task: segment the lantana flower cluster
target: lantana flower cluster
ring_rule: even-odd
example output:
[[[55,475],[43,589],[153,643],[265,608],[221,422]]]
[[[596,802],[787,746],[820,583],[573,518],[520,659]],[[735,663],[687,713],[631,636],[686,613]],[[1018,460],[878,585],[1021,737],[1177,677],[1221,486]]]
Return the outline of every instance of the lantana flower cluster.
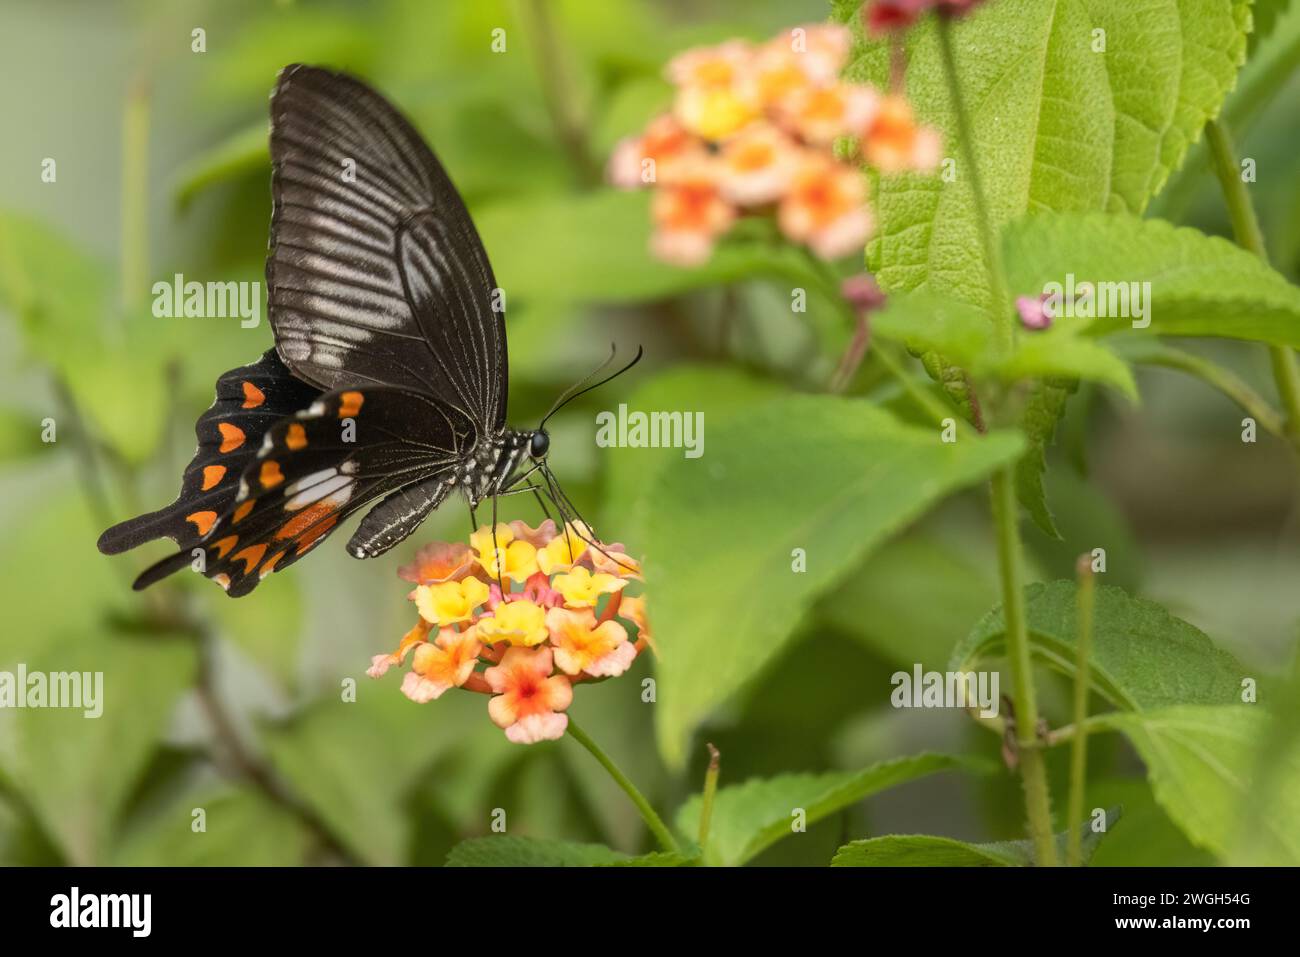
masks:
[[[899,92],[883,94],[871,86],[840,80],[852,40],[848,28],[836,25],[807,25],[787,30],[761,45],[739,40],[685,51],[666,64],[666,76],[675,88],[672,110],[653,119],[641,134],[621,141],[610,158],[609,180],[622,188],[653,187],[651,250],[658,258],[686,267],[707,262],[717,241],[744,214],[773,214],[782,234],[827,261],[861,250],[873,228],[867,181],[858,164],[864,161],[883,173],[933,169],[939,163],[940,138],[934,130],[917,125],[909,101]],[[853,147],[837,156],[834,144],[845,137]]]
[[[520,521],[481,528],[471,535],[469,544],[436,542],[421,548],[412,563],[401,568],[398,576],[417,586],[408,594],[420,617],[392,653],[374,656],[367,674],[376,679],[410,659],[411,669],[404,675],[400,691],[413,701],[426,704],[455,687],[489,695],[488,715],[514,743],[533,743],[563,736],[575,684],[622,675],[650,641],[642,597],[624,594],[629,583],[640,578],[639,564],[618,544],[593,547],[591,532],[579,523],[559,528],[549,518],[535,529]]]

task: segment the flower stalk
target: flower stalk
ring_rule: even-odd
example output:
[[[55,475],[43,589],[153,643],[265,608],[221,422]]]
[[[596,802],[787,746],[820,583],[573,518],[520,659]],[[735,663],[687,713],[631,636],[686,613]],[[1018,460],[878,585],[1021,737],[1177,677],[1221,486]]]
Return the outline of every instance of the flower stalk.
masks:
[[[1057,853],[1051,825],[1050,798],[1042,746],[1038,736],[1039,716],[1034,685],[1025,611],[1022,576],[1022,545],[1019,537],[1017,507],[1011,467],[1004,467],[995,473],[991,482],[992,509],[997,536],[999,565],[1006,632],[1007,658],[1016,704],[1015,734],[1030,836],[1035,848],[1037,862],[1042,866],[1057,866]]]
[[[698,833],[698,844],[702,851],[706,846],[711,824],[712,811],[720,772],[720,752],[711,742],[706,745],[710,756],[704,784]]]
[[[647,826],[665,852],[680,853],[680,849],[674,837],[647,799],[590,736],[570,717],[567,729],[569,735],[586,749],[601,765],[615,782],[628,796],[636,807]]]
[[[1052,833],[1050,799],[1043,750],[1038,731],[1040,717],[1037,704],[1024,603],[1022,572],[1023,559],[1012,465],[999,469],[991,479],[990,489],[1006,630],[1008,667],[1014,691],[1016,712],[1015,731],[1018,760],[1025,798],[1029,834],[1035,849],[1036,861],[1042,866],[1057,865],[1057,848]],[[996,341],[1004,352],[1013,346],[1014,321],[1012,304],[1003,274],[999,249],[974,151],[973,132],[958,80],[949,18],[941,12],[937,17],[937,29],[944,75],[955,119],[958,144],[970,183],[977,226],[991,286]]]
[[[1256,212],[1241,174],[1241,169],[1228,131],[1220,122],[1212,120],[1206,125],[1206,137],[1212,161],[1228,210],[1237,244],[1256,255],[1267,264],[1269,260],[1265,243]],[[1285,346],[1273,344],[1269,348],[1273,376],[1286,416],[1285,428],[1287,439],[1300,450],[1300,365],[1293,350]]]

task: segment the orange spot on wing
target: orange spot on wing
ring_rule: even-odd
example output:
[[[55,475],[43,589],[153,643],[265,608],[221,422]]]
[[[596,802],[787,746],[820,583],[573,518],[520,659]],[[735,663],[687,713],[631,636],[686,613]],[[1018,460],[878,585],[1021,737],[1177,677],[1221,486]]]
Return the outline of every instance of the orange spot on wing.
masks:
[[[203,479],[201,489],[205,491],[209,490],[218,484],[224,476],[227,470],[225,466],[219,465],[210,465],[203,468]]]
[[[271,556],[262,566],[259,570],[259,578],[264,578],[273,572],[277,563],[285,556],[286,551],[280,551]]]
[[[219,558],[224,558],[227,552],[237,544],[238,540],[238,536],[232,535],[215,542],[213,546],[216,551]]]
[[[261,405],[265,400],[265,395],[259,388],[249,381],[242,381],[242,387],[245,398],[242,408],[247,409],[255,408]]]
[[[297,549],[299,553],[303,552],[331,529],[337,522],[336,505],[327,501],[321,501],[311,505],[282,525],[275,535],[276,539],[287,539],[298,538]]]
[[[298,423],[294,423],[289,426],[286,434],[285,443],[288,449],[295,451],[299,450],[307,445],[307,439],[304,427]]]
[[[228,590],[231,583],[230,576],[222,572],[221,574],[215,575],[212,580],[219,584],[223,589]]]
[[[254,506],[255,500],[251,499],[237,506],[233,516],[233,523],[237,523],[247,516]]]
[[[297,543],[297,553],[301,555],[311,548],[337,524],[338,516],[334,515],[324,520],[318,525],[302,535]]]
[[[229,423],[221,422],[218,426],[223,440],[220,446],[220,452],[227,453],[240,447],[244,442],[246,437],[243,430]]]
[[[364,401],[364,396],[361,392],[355,391],[341,392],[338,414],[339,418],[343,418],[355,416],[360,410]]]
[[[195,525],[200,535],[206,535],[218,517],[216,511],[199,511],[186,516],[186,521],[191,522]]]
[[[266,543],[262,543],[242,549],[232,557],[231,561],[245,561],[245,574],[251,571],[259,562],[267,549]]]
[[[261,485],[265,488],[271,488],[285,480],[279,465],[276,461],[266,461],[262,463],[259,474],[259,478]]]

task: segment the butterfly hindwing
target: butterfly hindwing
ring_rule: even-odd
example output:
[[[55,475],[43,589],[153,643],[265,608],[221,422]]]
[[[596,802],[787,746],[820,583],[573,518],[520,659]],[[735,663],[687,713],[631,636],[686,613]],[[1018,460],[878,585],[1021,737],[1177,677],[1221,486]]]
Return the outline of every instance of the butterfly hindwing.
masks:
[[[278,420],[306,408],[320,395],[320,391],[295,379],[271,349],[256,362],[230,371],[218,378],[214,403],[198,419],[195,428],[198,444],[194,457],[183,474],[180,493],[173,504],[114,526],[102,534],[97,545],[105,554],[116,554],[157,538],[168,537],[183,548],[200,540],[223,513],[233,506],[241,474],[249,462],[253,460],[267,430]]]
[[[257,453],[241,473],[232,506],[215,520],[200,542],[202,572],[236,597],[249,593],[267,575],[291,565],[326,538],[348,516],[383,497],[403,496],[411,502],[426,502],[420,518],[439,503],[450,488],[446,483],[462,453],[462,444],[473,435],[471,423],[445,411],[433,398],[390,387],[346,389],[324,394],[304,410],[277,422],[268,430]],[[155,565],[155,575],[164,575],[192,562],[193,554],[182,554]],[[418,525],[417,520],[406,527],[402,538]]]
[[[413,126],[379,94],[350,76],[296,64],[282,71],[271,102],[274,207],[267,269],[269,312],[280,355],[299,377],[327,389],[370,384],[392,385],[433,394],[470,418],[483,435],[504,426],[507,366],[504,320],[490,264],[468,212],[443,168]]]

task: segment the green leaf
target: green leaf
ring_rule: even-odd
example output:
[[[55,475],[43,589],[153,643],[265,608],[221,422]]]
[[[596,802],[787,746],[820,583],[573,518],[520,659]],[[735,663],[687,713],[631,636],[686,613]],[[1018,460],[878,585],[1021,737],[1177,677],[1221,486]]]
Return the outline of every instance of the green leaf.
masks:
[[[997,598],[999,589],[993,562],[978,560],[954,547],[951,534],[914,534],[882,545],[869,558],[854,578],[818,605],[819,618],[841,632],[862,641],[893,665],[908,666],[920,662],[925,670],[945,670],[951,649]],[[934,601],[934,595],[943,595],[943,601]]]
[[[1256,758],[1260,741],[1268,731],[1271,715],[1261,706],[1240,704],[1213,706],[1191,704],[1134,713],[1116,712],[1092,718],[1092,725],[1122,731],[1145,761],[1156,799],[1193,842],[1221,857],[1228,856],[1248,824],[1262,828],[1267,840],[1257,842],[1259,856],[1253,864],[1295,866],[1300,863],[1300,749],[1291,747],[1268,772],[1277,776],[1276,803],[1247,822],[1245,818],[1260,771]]]
[[[674,852],[652,852],[639,856],[616,861],[609,864],[603,864],[598,866],[629,867],[678,867],[691,865],[698,858],[698,848],[693,855],[681,854]]]
[[[1223,102],[1245,53],[1249,0],[1000,0],[953,24],[952,36],[959,84],[973,127],[973,144],[995,229],[1027,212],[1103,210],[1141,212]],[[955,183],[916,174],[881,178],[877,189],[878,237],[869,248],[868,260],[887,292],[927,285],[987,307],[991,291],[975,219],[970,177],[958,161]],[[948,157],[961,157],[954,140],[956,127],[932,17],[907,33],[907,91],[921,119],[942,130]],[[889,87],[889,41],[861,38],[846,76]],[[856,4],[840,4],[835,14],[861,37]],[[1090,41],[1096,28],[1105,30],[1106,53],[1094,53]]]
[[[1158,339],[1125,337],[1116,344],[1119,353],[1132,362],[1176,370],[1196,377],[1225,395],[1257,420],[1262,429],[1280,437],[1284,435],[1284,423],[1282,415],[1250,385],[1235,373],[1221,365],[1201,356],[1171,346]]]
[[[262,795],[249,790],[223,790],[191,791],[157,811],[151,812],[137,829],[128,831],[113,859],[113,866],[205,866],[209,867],[298,866],[304,863],[308,837],[301,823],[281,806],[272,803]],[[193,811],[203,809],[204,830],[195,832]]]
[[[1051,538],[1036,528],[1024,528],[1025,551],[1033,557],[1038,568],[1037,580],[1075,579],[1079,557],[1101,544],[1105,545],[1107,566],[1104,580],[1133,594],[1140,594],[1145,572],[1145,560],[1129,521],[1103,487],[1081,475],[1071,466],[1064,463],[1053,476],[1052,499],[1060,538]],[[970,617],[969,622],[977,621],[980,615]]]
[[[189,161],[176,176],[175,201],[179,210],[184,211],[198,194],[212,185],[259,170],[270,176],[269,131],[267,122],[263,120],[241,130]]]
[[[1123,839],[1104,842],[1094,855],[1090,864],[1099,867],[1150,867],[1212,866],[1216,861],[1211,854],[1193,845],[1156,801],[1150,784],[1145,777],[1119,776],[1104,777],[1090,773],[1083,807],[1092,808],[1122,804],[1125,822]]]
[[[284,727],[269,729],[264,737],[271,762],[341,841],[362,861],[377,865],[395,865],[405,862],[412,828],[403,804],[418,776],[452,740],[439,736],[428,711],[402,697],[392,683],[368,682],[358,686],[356,702],[325,699]]]
[[[501,835],[468,839],[457,844],[448,855],[446,866],[453,867],[579,867],[625,863],[630,863],[631,859],[626,855],[600,844],[584,844],[553,840]]]
[[[1193,229],[1124,215],[1052,215],[1031,216],[1009,226],[1003,235],[1009,282],[1014,293],[1039,294],[1049,282],[1064,284],[1068,275],[1097,285],[1096,299],[1099,305],[1104,297],[1102,283],[1149,283],[1149,301],[1145,302],[1147,326],[1132,327],[1136,319],[1125,317],[1086,319],[1057,318],[1057,324],[1080,323],[1093,334],[1131,328],[1145,335],[1215,336],[1300,346],[1300,290],[1254,255],[1222,238],[1207,236]]]
[[[108,610],[124,611],[131,600],[129,567],[116,574],[112,562],[98,551],[95,542],[103,528],[68,473],[80,466],[68,456],[58,463],[59,471],[37,471],[37,481],[27,496],[10,490],[5,503],[11,510],[0,529],[5,546],[0,551],[0,577],[10,595],[22,597],[5,603],[5,637],[0,649],[0,668],[55,651],[57,643],[73,636],[88,644],[96,643]],[[48,563],[32,557],[48,554],[52,543],[58,543],[57,575]],[[69,600],[70,583],[75,583],[76,600]]]
[[[860,564],[873,547],[949,492],[977,481],[1021,452],[1020,436],[1000,432],[953,443],[942,443],[939,431],[906,427],[866,402],[828,397],[798,396],[773,400],[709,429],[701,458],[676,460],[664,469],[644,499],[647,591],[658,649],[659,696],[655,714],[661,750],[670,764],[680,766],[692,728],[755,676],[783,649],[815,598]],[[806,558],[806,571],[796,570],[801,552]]]
[[[1012,354],[1007,358],[993,363],[992,368],[1004,380],[1068,378],[1074,380],[1087,380],[1111,385],[1132,401],[1137,401],[1138,393],[1132,372],[1127,363],[1104,344],[1079,337],[1074,329],[1061,324],[1049,331],[1019,336]]]
[[[71,636],[25,664],[28,673],[100,672],[99,717],[89,717],[84,708],[0,708],[0,754],[15,786],[73,865],[106,864],[115,823],[193,673],[195,661],[191,646],[179,639],[152,635],[148,642],[100,634],[92,644]],[[6,670],[16,670],[16,662],[5,664]]]
[[[1261,41],[1267,38],[1276,26],[1277,20],[1285,14],[1292,0],[1254,0],[1252,7],[1253,28],[1249,38],[1249,47],[1252,53]]]
[[[1235,87],[1225,101],[1218,120],[1238,142],[1244,142],[1275,99],[1294,79],[1296,62],[1300,59],[1300,5],[1293,5],[1285,13],[1280,10],[1287,0],[1257,0],[1252,9],[1256,27],[1250,36],[1251,49],[1247,63],[1239,73]],[[1160,218],[1181,222],[1188,220],[1187,211],[1193,201],[1204,195],[1211,195],[1215,203],[1221,203],[1220,192],[1210,169],[1209,150],[1202,139],[1194,145],[1181,168],[1173,175],[1148,212]]]
[[[1096,588],[1091,669],[1093,688],[1116,706],[1129,710],[1145,710],[1183,703],[1226,704],[1240,700],[1241,681],[1248,673],[1231,655],[1215,647],[1208,636],[1153,602],[1131,597],[1118,588],[1104,585]],[[1025,589],[1026,613],[1033,655],[1066,675],[1074,675],[1075,650],[1076,586],[1070,581],[1032,584]],[[964,671],[1005,649],[1005,625],[1000,607],[990,612],[952,653],[948,670]]]
[[[640,383],[625,401],[629,412],[688,410],[700,413],[709,430],[719,428],[729,419],[776,397],[789,394],[787,387],[769,379],[762,379],[731,367],[682,364],[666,369]],[[683,449],[614,447],[604,451],[608,464],[606,510],[611,516],[618,516],[619,538],[634,546],[641,545],[646,516],[638,505],[664,468],[683,457]],[[593,440],[596,427],[592,424]]]
[[[992,345],[992,326],[985,311],[950,297],[922,291],[892,295],[885,309],[872,317],[872,331],[882,338],[904,342],[914,354],[941,355],[949,363],[963,366],[977,377],[988,375],[1008,382],[1049,377],[1065,377],[1098,381],[1116,387],[1130,399],[1137,399],[1137,389],[1128,365],[1105,346],[1079,336],[1079,325],[1061,324],[1046,332],[1019,335],[1009,356],[998,355]]]
[[[1046,499],[1043,478],[1046,468],[1046,454],[1068,399],[1078,386],[1068,380],[1045,380],[1035,384],[1021,419],[1021,426],[1028,440],[1028,449],[1017,462],[1015,470],[1015,487],[1018,500],[1038,527],[1051,538],[1061,538]]]
[[[902,342],[914,353],[939,352],[951,361],[967,367],[986,360],[992,343],[993,325],[984,311],[958,299],[932,292],[921,290],[889,296],[884,308],[871,316],[872,333],[885,339]]]
[[[11,463],[29,458],[48,448],[41,438],[43,416],[24,410],[9,408],[0,408],[0,463]]]
[[[169,400],[160,353],[167,338],[152,315],[124,316],[110,308],[114,301],[106,267],[57,232],[28,217],[0,212],[0,304],[16,313],[29,351],[49,365],[66,385],[87,422],[130,462],[143,462],[157,445]]]
[[[680,268],[653,259],[648,248],[651,224],[648,193],[603,189],[577,196],[531,199],[516,198],[486,207],[476,214],[476,223],[507,299],[530,303],[537,301],[623,303],[651,300],[760,275],[785,277],[810,289],[818,283],[797,249],[789,244],[771,242],[768,236],[746,236],[742,229],[720,244],[709,262],[697,268]],[[535,238],[539,236],[563,237],[540,252]]]
[[[922,835],[891,835],[851,842],[840,848],[832,861],[832,866],[867,867],[951,867],[1034,866],[1034,850],[1032,842],[1027,840],[974,844],[940,836]],[[1107,810],[1104,830],[1094,831],[1089,821],[1079,825],[1083,835],[1081,846],[1083,863],[1087,864],[1101,842],[1121,816],[1121,809],[1117,807]],[[1059,853],[1064,855],[1068,833],[1061,832],[1056,838]]]
[[[706,861],[726,866],[740,866],[793,831],[795,810],[803,810],[803,823],[809,825],[881,791],[939,771],[978,767],[961,759],[944,755],[927,753],[878,763],[857,772],[832,772],[821,774],[788,774],[766,779],[753,779],[737,785],[720,788],[715,795],[708,844],[704,851]],[[696,794],[679,810],[675,822],[678,831],[685,836],[698,833],[701,798]]]
[[[220,635],[238,647],[260,666],[266,669],[287,690],[297,686],[299,658],[305,611],[301,582],[289,576],[277,576],[259,588],[259,599],[256,603],[233,601],[220,589],[202,588],[197,598],[206,605],[208,617],[217,624]]]

